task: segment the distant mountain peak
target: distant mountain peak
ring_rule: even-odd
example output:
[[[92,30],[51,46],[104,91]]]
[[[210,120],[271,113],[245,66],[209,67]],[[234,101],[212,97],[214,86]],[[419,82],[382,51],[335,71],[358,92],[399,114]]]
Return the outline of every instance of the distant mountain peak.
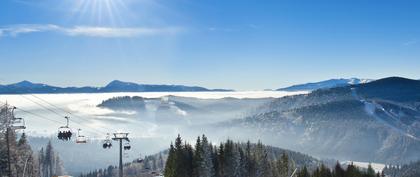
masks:
[[[127,82],[119,80],[114,80],[112,81],[105,86],[105,87],[114,86],[120,86],[135,85],[139,85],[132,82]]]
[[[30,86],[35,84],[31,82],[26,80],[24,80],[22,81],[14,84],[12,85],[23,86]]]
[[[17,83],[11,84],[8,86],[21,87],[29,88],[38,87],[44,87],[48,85],[37,83],[35,83],[25,80],[22,81]]]
[[[373,81],[372,79],[367,79],[351,78],[347,79],[343,78],[338,78],[340,79],[331,79],[318,82],[308,83],[295,85],[288,87],[278,89],[276,90],[283,91],[311,91],[321,89],[325,89],[337,87],[367,83]]]

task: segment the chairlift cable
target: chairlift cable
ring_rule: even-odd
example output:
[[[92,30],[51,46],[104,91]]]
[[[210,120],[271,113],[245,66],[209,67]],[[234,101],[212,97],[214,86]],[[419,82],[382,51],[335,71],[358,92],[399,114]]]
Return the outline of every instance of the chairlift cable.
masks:
[[[57,109],[70,115],[72,115],[72,117],[76,117],[80,119],[86,120],[90,120],[89,119],[75,114],[71,112],[57,106],[51,103],[44,99],[33,94],[29,94],[32,96],[38,99],[51,106],[52,107],[53,107]],[[99,126],[99,127],[104,129],[108,131],[115,132],[117,131],[115,130],[110,128],[104,127]]]
[[[36,117],[44,119],[57,123],[62,124],[62,122],[52,119],[46,117],[35,113],[30,111],[28,111],[18,107],[15,108],[17,109],[28,114],[30,114]],[[0,101],[1,104],[5,105],[6,103]]]
[[[59,113],[45,106],[40,103],[37,102],[22,95],[19,95],[26,99],[30,101],[47,110],[63,118],[63,117],[67,117],[66,116]],[[104,134],[104,132],[97,129],[81,123],[77,121],[71,119],[70,121],[77,124],[85,127],[89,129],[96,130],[96,132],[92,131],[89,131],[95,134],[100,135]]]

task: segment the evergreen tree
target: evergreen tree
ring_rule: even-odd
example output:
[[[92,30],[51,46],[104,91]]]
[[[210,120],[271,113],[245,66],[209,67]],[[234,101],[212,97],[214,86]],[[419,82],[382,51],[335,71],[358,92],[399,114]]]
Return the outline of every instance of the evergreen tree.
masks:
[[[367,169],[367,173],[366,176],[369,177],[375,177],[375,172],[371,165],[372,164],[369,164]]]
[[[278,173],[279,177],[288,177],[289,175],[289,159],[288,155],[284,152],[283,152],[280,159],[277,160],[277,165]]]
[[[165,177],[175,177],[175,170],[176,166],[175,165],[176,161],[175,156],[175,149],[172,143],[171,143],[168,156],[165,167],[164,174]]]
[[[306,166],[305,165],[302,169],[301,168],[297,174],[297,177],[310,177],[310,175],[308,171]]]
[[[268,155],[265,148],[264,147],[260,141],[257,144],[255,152],[256,168],[256,172],[255,177],[271,177],[272,175],[271,167],[268,159]]]
[[[193,177],[198,177],[201,175],[199,175],[202,158],[202,152],[201,140],[200,136],[198,136],[196,142],[195,146],[195,150],[193,154],[193,173]]]
[[[205,135],[203,135],[202,138],[201,153],[202,161],[201,161],[199,173],[200,173],[200,177],[213,177],[215,176],[214,165],[213,167],[212,151],[211,146],[212,146],[208,141]]]

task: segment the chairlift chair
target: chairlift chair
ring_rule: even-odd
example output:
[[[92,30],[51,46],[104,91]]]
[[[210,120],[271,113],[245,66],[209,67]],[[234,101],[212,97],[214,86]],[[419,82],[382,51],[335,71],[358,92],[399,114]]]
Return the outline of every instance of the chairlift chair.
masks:
[[[11,124],[12,122],[12,127],[11,125],[12,129],[18,130],[16,129],[26,129],[26,127],[25,122],[23,118],[13,118]]]
[[[76,139],[76,143],[81,144],[87,143],[87,138],[83,135],[80,134],[81,129],[78,129],[78,135]]]
[[[128,143],[130,142],[126,142],[124,145],[124,150],[130,150],[131,148],[130,144]]]
[[[65,118],[66,120],[66,125],[64,126],[59,127],[58,132],[58,136],[57,134],[58,139],[65,141],[69,141],[71,139],[72,135],[71,129],[69,127],[69,117],[66,116]]]
[[[104,149],[109,148],[113,147],[112,146],[110,135],[108,132],[106,138],[103,142],[103,147]]]

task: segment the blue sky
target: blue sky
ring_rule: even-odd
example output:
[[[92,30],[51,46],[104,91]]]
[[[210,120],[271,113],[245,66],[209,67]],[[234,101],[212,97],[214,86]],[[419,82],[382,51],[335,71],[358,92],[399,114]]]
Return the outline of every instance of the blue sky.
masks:
[[[263,0],[116,0],[1,0],[0,8],[0,84],[7,84],[23,80],[27,80],[61,86],[104,85],[114,79],[150,84],[173,84],[198,85],[213,88],[229,88],[241,90],[254,90],[287,86],[293,84],[335,78],[344,78],[355,77],[375,79],[390,76],[399,76],[420,79],[420,1],[412,0],[396,1],[380,0],[317,1],[309,0]]]

